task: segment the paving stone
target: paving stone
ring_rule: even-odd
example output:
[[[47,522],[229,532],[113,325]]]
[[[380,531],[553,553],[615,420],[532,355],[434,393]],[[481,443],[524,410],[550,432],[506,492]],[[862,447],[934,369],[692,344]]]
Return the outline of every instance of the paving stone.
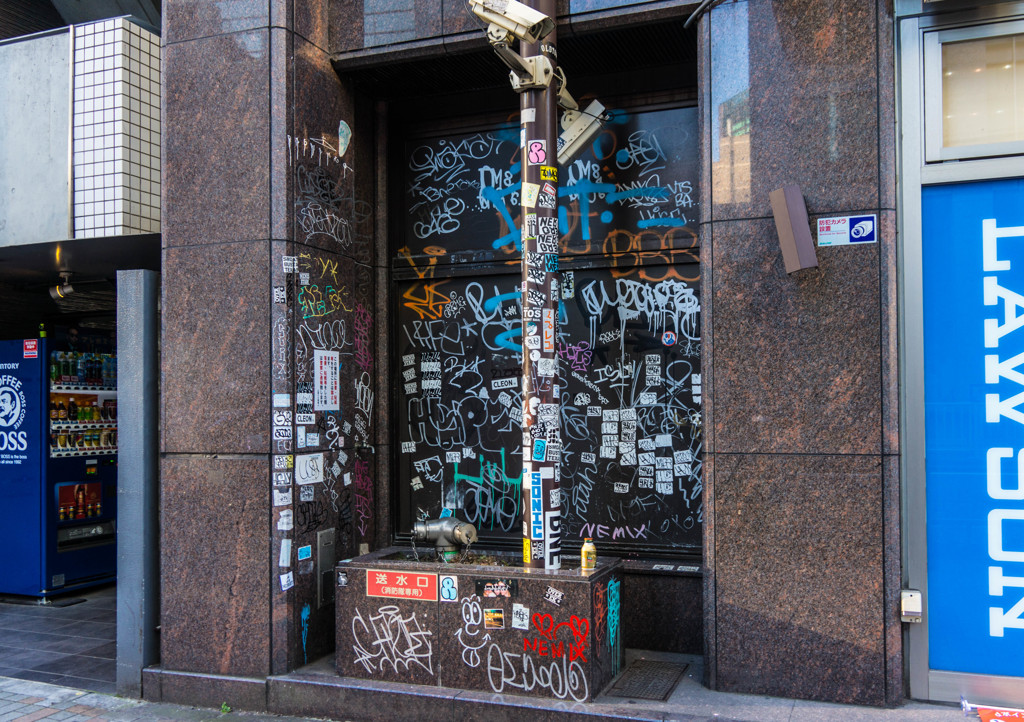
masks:
[[[55,710],[49,709],[38,709],[22,716],[13,718],[11,722],[35,722],[35,721],[49,716],[53,714]]]

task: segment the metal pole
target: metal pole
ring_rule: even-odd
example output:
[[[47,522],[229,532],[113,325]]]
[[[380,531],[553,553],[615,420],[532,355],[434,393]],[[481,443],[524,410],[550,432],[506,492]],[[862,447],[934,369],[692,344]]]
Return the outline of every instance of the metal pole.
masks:
[[[522,348],[523,358],[523,475],[524,529],[523,564],[528,568],[560,569],[560,545],[559,472],[561,445],[559,408],[557,395],[557,330],[559,291],[558,279],[557,148],[557,88],[554,80],[547,89],[526,91],[521,94],[522,164],[521,215],[523,252],[521,265],[523,322]],[[557,71],[556,29],[537,44],[522,43],[521,54],[525,57],[545,55]],[[556,0],[527,0],[526,4],[551,17],[556,18]]]

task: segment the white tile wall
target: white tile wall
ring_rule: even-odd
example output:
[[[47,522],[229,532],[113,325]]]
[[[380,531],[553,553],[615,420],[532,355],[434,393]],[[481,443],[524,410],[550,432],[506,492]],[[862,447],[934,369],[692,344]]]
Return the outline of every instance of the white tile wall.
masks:
[[[122,18],[74,26],[73,167],[75,238],[160,232],[160,37]]]

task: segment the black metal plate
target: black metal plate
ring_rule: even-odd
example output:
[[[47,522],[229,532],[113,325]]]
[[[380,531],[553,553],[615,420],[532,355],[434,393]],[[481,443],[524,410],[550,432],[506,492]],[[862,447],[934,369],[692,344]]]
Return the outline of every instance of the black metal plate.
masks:
[[[607,693],[608,696],[633,698],[660,701],[666,701],[689,665],[649,660],[635,660],[619,678]]]

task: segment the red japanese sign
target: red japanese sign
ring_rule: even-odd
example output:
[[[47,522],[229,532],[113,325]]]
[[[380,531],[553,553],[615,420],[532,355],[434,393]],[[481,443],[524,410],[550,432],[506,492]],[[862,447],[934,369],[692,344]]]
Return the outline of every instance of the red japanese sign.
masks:
[[[38,339],[23,339],[23,358],[27,359],[32,358],[38,358]]]
[[[367,570],[367,596],[409,599],[425,601],[438,601],[438,587],[437,574],[427,574],[404,571],[376,570]]]

